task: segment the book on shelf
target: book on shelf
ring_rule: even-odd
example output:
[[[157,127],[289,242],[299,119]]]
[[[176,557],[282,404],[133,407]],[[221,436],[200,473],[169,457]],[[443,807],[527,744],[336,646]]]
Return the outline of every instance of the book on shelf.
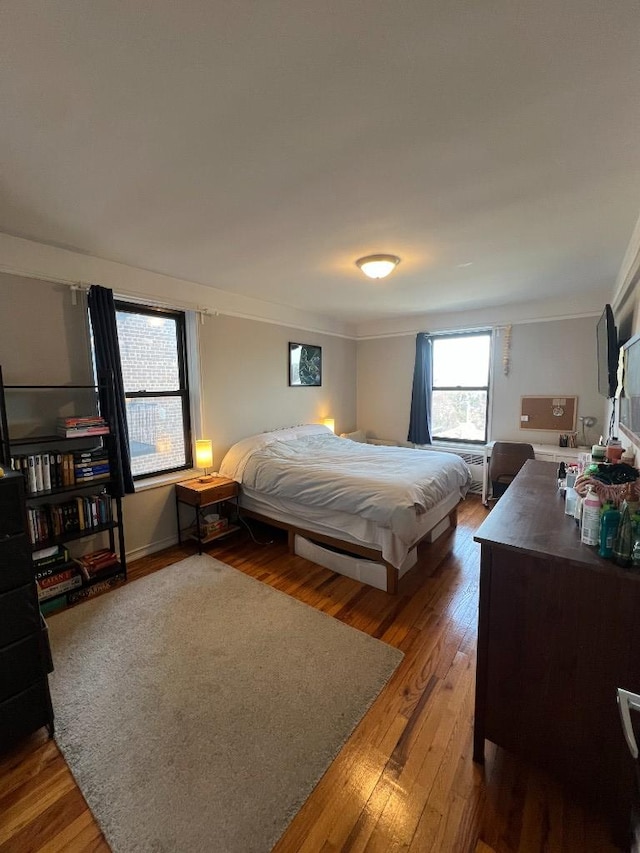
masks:
[[[109,434],[109,426],[104,422],[88,425],[68,426],[58,423],[56,432],[60,436],[66,438],[76,438],[96,436]]]
[[[90,473],[104,473],[109,471],[109,462],[106,458],[105,460],[93,461],[74,462],[74,471],[76,475],[80,475]]]
[[[53,450],[50,454],[50,474],[52,486],[52,489],[60,488],[64,485],[62,477],[62,453],[57,450]]]
[[[40,589],[44,590],[53,587],[78,575],[77,565],[73,564],[68,567],[47,576],[37,579],[37,584]]]
[[[69,562],[69,554],[67,548],[63,545],[55,545],[48,548],[32,552],[32,564],[37,577],[38,573],[49,574],[55,571],[58,566]]]
[[[34,494],[37,492],[37,484],[35,464],[35,455],[28,455],[28,469],[27,488],[29,493]]]
[[[120,566],[120,562],[116,554],[109,549],[105,548],[74,559],[85,579],[89,581],[109,572]]]
[[[35,491],[38,492],[44,491],[43,477],[42,464],[42,457],[39,453],[34,455],[34,460],[35,480],[36,482],[35,487]]]
[[[97,414],[89,414],[91,415],[77,416],[61,416],[57,418],[57,424],[66,427],[104,425],[105,421],[103,417]]]
[[[41,580],[36,582],[38,598],[39,601],[44,601],[58,596],[64,593],[69,592],[82,586],[82,578],[75,570],[74,573],[60,580],[53,584],[43,585]]]
[[[92,448],[84,448],[73,451],[74,460],[79,461],[87,460],[91,461],[95,459],[104,458],[108,458],[108,453],[103,444],[99,444]]]
[[[70,558],[67,562],[62,563],[39,569],[40,570],[35,571],[34,575],[36,582],[47,579],[68,568],[74,568],[77,574],[77,567]]]
[[[85,600],[98,595],[110,589],[125,580],[124,570],[102,580],[97,581],[90,586],[74,590],[68,593],[66,601],[70,604]]]
[[[54,545],[32,552],[32,559],[34,563],[45,563],[58,558],[62,555],[66,555],[66,548],[62,545]]]
[[[46,453],[41,454],[41,463],[43,487],[45,491],[51,490],[52,487],[50,465],[50,455],[47,451]]]
[[[102,481],[110,479],[110,475],[109,471],[104,473],[93,474],[87,475],[79,476],[75,478],[75,484],[82,484],[97,481]]]
[[[106,425],[103,427],[95,427],[83,429],[71,429],[57,428],[57,435],[66,439],[75,438],[81,438],[109,434],[109,429]]]

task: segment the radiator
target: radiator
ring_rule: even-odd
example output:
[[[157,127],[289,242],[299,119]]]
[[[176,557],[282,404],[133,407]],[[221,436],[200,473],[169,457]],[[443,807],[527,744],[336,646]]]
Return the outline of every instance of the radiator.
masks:
[[[415,445],[408,442],[400,442],[381,439],[367,439],[368,443],[384,445],[396,445],[411,447],[421,450],[447,453],[451,453],[460,456],[467,464],[471,470],[472,478],[472,482],[468,492],[483,495],[484,470],[484,452],[464,449],[456,449],[448,447],[428,445]]]
[[[416,449],[420,449],[428,451],[434,451],[455,454],[462,458],[470,468],[472,476],[472,482],[468,492],[482,495],[483,491],[484,465],[484,455],[482,452],[438,446],[416,446]]]

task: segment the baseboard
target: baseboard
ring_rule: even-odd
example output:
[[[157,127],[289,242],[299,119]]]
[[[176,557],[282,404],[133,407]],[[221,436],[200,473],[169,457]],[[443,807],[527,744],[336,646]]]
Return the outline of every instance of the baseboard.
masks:
[[[178,544],[177,534],[159,541],[154,542],[126,553],[127,562],[129,563],[141,558],[165,549],[174,545]]]

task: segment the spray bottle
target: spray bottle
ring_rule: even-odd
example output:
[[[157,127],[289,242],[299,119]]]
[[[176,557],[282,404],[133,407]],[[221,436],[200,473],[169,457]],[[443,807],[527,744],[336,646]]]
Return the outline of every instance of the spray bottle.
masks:
[[[583,544],[592,545],[599,545],[600,523],[600,510],[601,504],[600,499],[594,490],[590,485],[582,504],[582,519],[581,540]]]

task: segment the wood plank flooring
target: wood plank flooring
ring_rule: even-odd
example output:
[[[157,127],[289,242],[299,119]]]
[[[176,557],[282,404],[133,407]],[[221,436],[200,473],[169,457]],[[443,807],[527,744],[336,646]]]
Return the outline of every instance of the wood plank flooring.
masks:
[[[270,528],[252,525],[258,541],[274,540],[271,545],[256,544],[247,533],[227,539],[209,552],[218,559],[346,623],[403,650],[404,660],[274,849],[274,853],[372,853],[446,851],[454,853],[510,853],[514,851],[555,851],[583,853],[614,851],[605,824],[582,807],[548,777],[488,743],[486,767],[480,768],[471,761],[479,553],[473,534],[487,513],[479,499],[471,497],[461,505],[457,529],[421,549],[418,565],[401,581],[399,595],[392,597],[286,553],[286,536]],[[39,853],[109,851],[107,845],[54,742],[48,740],[43,729],[0,760],[0,853]],[[130,566],[130,582],[194,553],[194,547],[186,544],[137,561]]]

